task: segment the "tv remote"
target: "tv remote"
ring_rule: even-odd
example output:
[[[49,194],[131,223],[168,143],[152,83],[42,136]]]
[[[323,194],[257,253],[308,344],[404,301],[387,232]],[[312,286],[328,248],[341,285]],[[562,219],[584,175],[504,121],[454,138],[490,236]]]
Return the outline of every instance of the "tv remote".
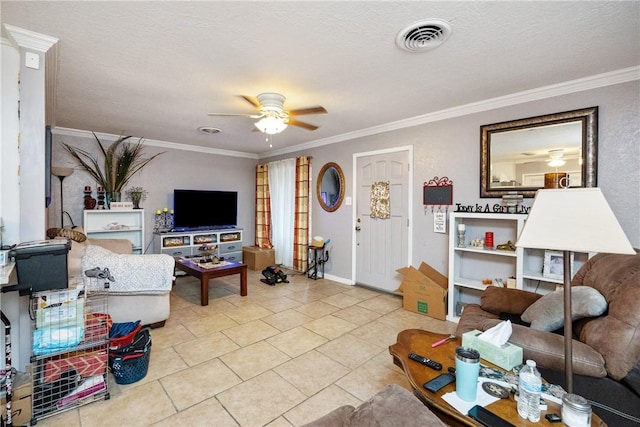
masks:
[[[428,367],[438,371],[442,369],[442,365],[439,363],[423,356],[419,355],[415,353],[410,353],[408,357],[410,359],[422,364]]]

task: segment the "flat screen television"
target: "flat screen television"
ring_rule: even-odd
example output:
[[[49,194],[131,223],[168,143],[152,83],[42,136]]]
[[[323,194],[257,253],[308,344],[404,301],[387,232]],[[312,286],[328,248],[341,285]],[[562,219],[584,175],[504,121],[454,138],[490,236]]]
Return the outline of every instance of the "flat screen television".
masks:
[[[197,190],[174,189],[174,229],[177,231],[183,231],[203,229],[226,228],[236,227],[237,223],[237,192],[233,191],[219,191]]]

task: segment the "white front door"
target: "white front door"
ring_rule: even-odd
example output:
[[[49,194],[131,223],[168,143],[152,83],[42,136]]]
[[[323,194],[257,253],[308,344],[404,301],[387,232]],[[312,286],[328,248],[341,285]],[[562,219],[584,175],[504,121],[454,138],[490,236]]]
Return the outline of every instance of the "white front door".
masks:
[[[404,147],[396,151],[356,154],[355,159],[355,234],[355,283],[365,285],[385,291],[393,292],[398,288],[401,278],[396,272],[397,269],[409,265],[409,259],[411,243],[410,234],[410,219],[411,147]],[[372,218],[370,207],[372,184],[377,182],[389,182],[390,219]]]

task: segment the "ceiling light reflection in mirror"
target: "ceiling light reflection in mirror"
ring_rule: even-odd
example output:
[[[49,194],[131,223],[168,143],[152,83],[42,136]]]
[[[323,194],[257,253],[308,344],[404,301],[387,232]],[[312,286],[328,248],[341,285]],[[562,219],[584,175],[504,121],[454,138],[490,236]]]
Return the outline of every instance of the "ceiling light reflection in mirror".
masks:
[[[582,121],[564,123],[496,133],[491,136],[491,162],[490,169],[492,189],[499,188],[504,189],[508,187],[542,187],[544,183],[544,173],[557,172],[557,168],[563,166],[563,172],[569,173],[576,182],[580,182],[582,155]]]

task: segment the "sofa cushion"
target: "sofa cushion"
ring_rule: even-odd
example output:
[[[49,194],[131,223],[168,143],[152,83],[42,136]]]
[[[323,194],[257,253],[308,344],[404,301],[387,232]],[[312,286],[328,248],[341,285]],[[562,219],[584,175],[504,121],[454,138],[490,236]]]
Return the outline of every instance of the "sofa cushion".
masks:
[[[305,425],[305,427],[369,427],[373,426],[396,427],[445,427],[447,426],[416,397],[404,388],[396,384],[390,384],[354,410],[349,406],[343,406],[315,421]]]
[[[504,313],[520,315],[532,304],[539,299],[542,295],[517,289],[489,286],[484,291],[481,297],[481,304],[482,309],[495,314],[499,314]]]
[[[558,290],[547,294],[532,304],[523,312],[521,317],[523,321],[531,324],[531,328],[544,331],[553,331],[563,326],[564,322],[564,290]],[[577,286],[571,288],[571,319],[574,321],[586,317],[594,317],[602,315],[607,310],[607,302],[603,296],[595,289],[585,286]]]

